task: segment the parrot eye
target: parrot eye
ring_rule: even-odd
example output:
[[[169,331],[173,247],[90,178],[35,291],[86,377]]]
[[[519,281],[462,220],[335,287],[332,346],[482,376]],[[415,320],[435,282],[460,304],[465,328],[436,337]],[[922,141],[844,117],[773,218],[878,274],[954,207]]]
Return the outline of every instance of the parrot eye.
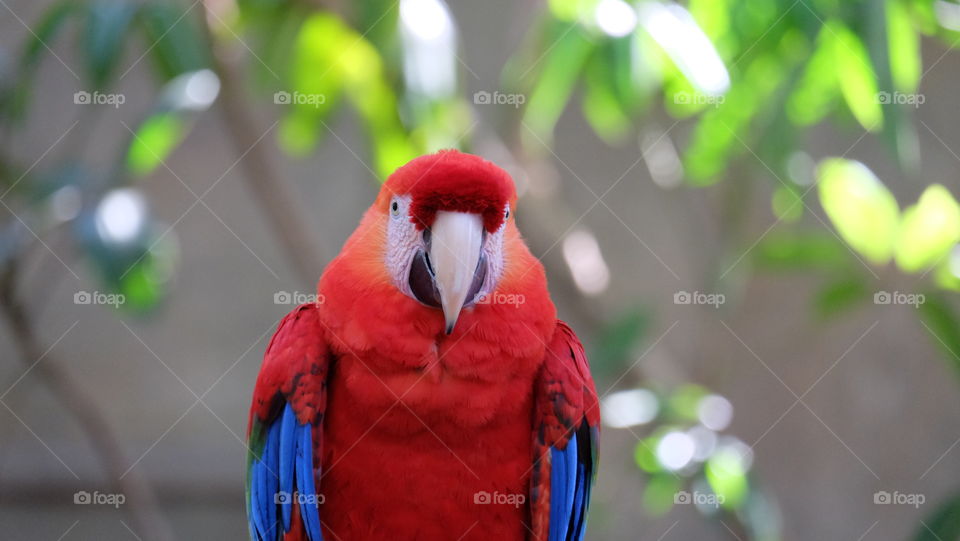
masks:
[[[391,205],[391,213],[394,217],[399,215],[399,206],[398,201],[394,200]]]
[[[510,211],[509,207],[505,209],[504,219],[508,219],[510,215]]]

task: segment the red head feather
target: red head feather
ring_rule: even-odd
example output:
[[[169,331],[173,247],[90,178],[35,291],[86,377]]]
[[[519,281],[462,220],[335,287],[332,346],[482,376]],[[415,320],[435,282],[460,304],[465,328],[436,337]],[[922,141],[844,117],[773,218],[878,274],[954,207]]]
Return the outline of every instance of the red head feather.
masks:
[[[444,150],[437,153],[416,158],[393,173],[386,182],[386,186],[393,194],[412,194],[411,217],[418,228],[423,229],[431,225],[437,211],[443,210],[450,211],[473,212],[483,215],[485,230],[495,232],[503,223],[506,204],[516,198],[513,179],[500,167],[478,156],[462,153],[456,150]]]

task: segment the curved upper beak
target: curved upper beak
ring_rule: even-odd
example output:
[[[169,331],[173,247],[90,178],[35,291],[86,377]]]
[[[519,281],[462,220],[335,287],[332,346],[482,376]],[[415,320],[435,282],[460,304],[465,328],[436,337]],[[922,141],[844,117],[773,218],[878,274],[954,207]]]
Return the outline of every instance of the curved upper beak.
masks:
[[[438,211],[431,227],[431,238],[429,255],[435,276],[435,283],[438,291],[445,320],[445,332],[451,334],[471,288],[479,262],[483,238],[483,222],[480,214],[448,211]]]

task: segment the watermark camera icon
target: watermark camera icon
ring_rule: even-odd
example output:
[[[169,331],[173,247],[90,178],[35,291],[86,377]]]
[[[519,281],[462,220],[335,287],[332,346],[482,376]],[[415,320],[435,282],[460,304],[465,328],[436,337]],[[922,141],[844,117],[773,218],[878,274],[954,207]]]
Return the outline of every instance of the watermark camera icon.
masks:
[[[490,504],[492,500],[491,493],[484,491],[480,491],[474,494],[474,504],[478,504],[483,505]]]
[[[474,104],[481,105],[486,105],[492,103],[492,96],[490,92],[481,90],[474,93],[473,98]]]
[[[90,93],[86,91],[81,90],[74,93],[73,100],[75,104],[82,105],[86,105],[92,103],[92,98]]]
[[[274,103],[283,105],[290,104],[292,100],[292,96],[289,92],[280,90],[274,93],[273,98]]]
[[[88,305],[92,303],[92,293],[85,291],[78,291],[74,293],[74,304],[81,305]]]
[[[691,494],[686,491],[680,491],[674,494],[674,504],[679,505],[686,505],[691,503],[692,499]]]
[[[81,490],[74,494],[74,504],[83,505],[89,505],[92,501],[92,497],[90,493],[86,491]]]
[[[280,491],[274,494],[274,504],[280,505],[287,504],[292,502],[292,497],[290,493],[284,491]]]
[[[674,304],[683,305],[691,304],[692,300],[692,296],[689,292],[685,291],[679,291],[674,294]]]

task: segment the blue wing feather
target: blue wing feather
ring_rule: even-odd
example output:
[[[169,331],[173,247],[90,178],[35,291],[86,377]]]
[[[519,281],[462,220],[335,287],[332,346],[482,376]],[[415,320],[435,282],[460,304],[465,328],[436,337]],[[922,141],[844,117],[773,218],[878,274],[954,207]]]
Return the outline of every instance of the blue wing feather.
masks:
[[[265,535],[265,530],[263,520],[260,491],[260,484],[259,480],[260,474],[260,462],[258,458],[253,464],[251,474],[250,492],[251,504],[251,513],[254,526],[259,537],[264,539]]]
[[[267,438],[264,451],[265,490],[260,496],[266,500],[267,516],[266,522],[268,539],[276,539],[279,533],[277,529],[277,499],[279,480],[277,472],[278,468],[278,458],[280,434],[280,423],[275,422],[270,427]]]
[[[566,451],[562,451],[551,446],[551,479],[550,492],[551,504],[549,536],[550,541],[565,541],[566,533],[569,522],[570,508],[566,503],[570,479],[567,474],[568,466],[567,462],[569,457]]]
[[[299,433],[296,456],[297,478],[298,492],[300,496],[300,508],[308,536],[311,541],[322,541],[322,536],[318,509],[315,503],[317,499],[312,463],[313,455],[312,447],[311,430],[309,425],[299,425],[297,429]]]
[[[290,532],[292,508],[291,497],[294,491],[294,465],[296,453],[296,417],[291,406],[287,404],[284,408],[281,420],[274,422],[280,425],[280,436],[278,462],[279,483],[280,491],[284,493],[285,499],[281,505],[283,528],[285,532]]]

